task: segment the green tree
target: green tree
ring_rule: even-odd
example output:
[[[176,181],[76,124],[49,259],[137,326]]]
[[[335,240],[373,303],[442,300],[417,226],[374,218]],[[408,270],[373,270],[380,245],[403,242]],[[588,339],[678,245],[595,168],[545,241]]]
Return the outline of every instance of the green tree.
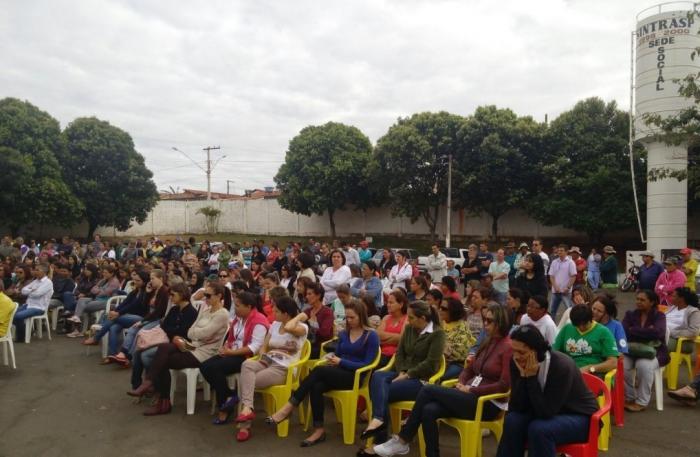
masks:
[[[586,233],[593,242],[600,242],[607,232],[636,227],[636,215],[629,162],[628,133],[628,114],[618,109],[615,102],[606,103],[598,98],[590,98],[577,103],[572,110],[563,113],[553,121],[547,135],[548,147],[541,163],[533,165],[541,168],[542,178],[538,185],[539,190],[528,206],[530,213],[545,225],[559,225]],[[644,172],[643,148],[634,150],[636,182],[641,196],[645,195],[646,183]]]
[[[28,102],[12,98],[0,99],[0,169],[3,173],[3,188],[7,193],[2,196],[3,216],[13,235],[17,235],[20,228],[29,224],[44,224],[49,223],[67,227],[78,223],[83,204],[73,194],[64,181],[57,157],[64,149],[58,121]]]
[[[88,238],[98,226],[113,226],[120,230],[127,230],[133,220],[142,223],[156,203],[158,198],[157,190],[152,178],[153,174],[145,165],[144,158],[135,150],[133,141],[128,133],[94,117],[77,119],[70,123],[62,134],[67,147],[61,161],[65,177],[74,192],[83,203],[85,208],[84,214],[88,224]]]
[[[328,213],[332,237],[336,236],[334,213],[351,204],[360,209],[366,209],[375,203],[376,194],[367,190],[368,185],[377,185],[370,182],[376,167],[369,139],[358,128],[338,123],[330,122],[320,126],[308,126],[290,141],[285,160],[274,179],[277,186],[281,192],[279,203],[285,209],[305,215]]]
[[[522,206],[535,187],[539,170],[530,164],[538,162],[544,139],[545,126],[535,121],[530,117],[519,117],[509,109],[499,109],[494,106],[478,107],[459,132],[459,141],[457,167],[458,171],[455,198],[457,205],[463,207],[474,215],[488,214],[492,219],[491,236],[498,237],[498,221],[507,211]]]
[[[457,134],[465,121],[463,117],[445,112],[432,113],[425,112],[415,114],[408,118],[400,118],[377,143],[377,155],[383,174],[381,185],[386,187],[390,205],[394,214],[409,217],[412,223],[422,217],[429,229],[432,242],[436,239],[436,229],[440,215],[440,207],[446,203],[447,190],[448,156],[456,152]]]

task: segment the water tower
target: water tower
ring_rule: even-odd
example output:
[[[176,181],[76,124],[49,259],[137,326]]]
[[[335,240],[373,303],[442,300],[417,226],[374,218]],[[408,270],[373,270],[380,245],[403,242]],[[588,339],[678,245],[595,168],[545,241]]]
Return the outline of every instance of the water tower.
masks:
[[[648,113],[668,117],[693,104],[693,100],[682,96],[678,93],[678,85],[673,79],[681,79],[692,73],[700,72],[700,56],[693,61],[691,54],[700,44],[699,28],[700,19],[689,16],[695,7],[693,2],[667,2],[646,9],[638,14],[634,39],[634,76],[635,140],[642,142],[648,151],[648,169],[663,168],[678,170],[687,170],[687,145],[671,146],[654,138],[657,129],[644,123],[644,115]],[[673,178],[647,182],[647,248],[660,255],[662,249],[677,249],[687,246],[687,181],[679,181]]]

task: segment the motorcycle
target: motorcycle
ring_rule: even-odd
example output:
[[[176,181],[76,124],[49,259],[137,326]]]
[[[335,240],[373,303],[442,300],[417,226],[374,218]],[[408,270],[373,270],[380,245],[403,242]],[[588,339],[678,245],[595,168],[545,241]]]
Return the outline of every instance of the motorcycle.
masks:
[[[631,259],[628,259],[632,266],[628,269],[627,274],[625,278],[620,286],[620,289],[625,292],[629,291],[633,291],[637,289],[639,284],[640,267]]]

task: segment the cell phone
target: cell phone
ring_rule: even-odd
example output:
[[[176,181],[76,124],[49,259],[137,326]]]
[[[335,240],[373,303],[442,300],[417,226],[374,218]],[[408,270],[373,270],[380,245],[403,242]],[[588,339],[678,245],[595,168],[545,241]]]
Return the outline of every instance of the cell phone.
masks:
[[[332,358],[333,357],[335,357],[335,353],[334,352],[330,352],[328,353],[323,357],[328,360]]]

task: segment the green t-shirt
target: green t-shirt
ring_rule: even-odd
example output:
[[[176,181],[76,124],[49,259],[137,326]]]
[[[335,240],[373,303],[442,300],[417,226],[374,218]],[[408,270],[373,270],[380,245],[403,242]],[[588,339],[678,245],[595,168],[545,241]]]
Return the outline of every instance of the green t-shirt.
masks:
[[[564,353],[572,357],[579,368],[604,362],[609,357],[618,357],[617,345],[612,333],[604,326],[594,322],[592,326],[586,333],[582,333],[570,323],[565,325],[558,334],[553,345],[553,349]]]

